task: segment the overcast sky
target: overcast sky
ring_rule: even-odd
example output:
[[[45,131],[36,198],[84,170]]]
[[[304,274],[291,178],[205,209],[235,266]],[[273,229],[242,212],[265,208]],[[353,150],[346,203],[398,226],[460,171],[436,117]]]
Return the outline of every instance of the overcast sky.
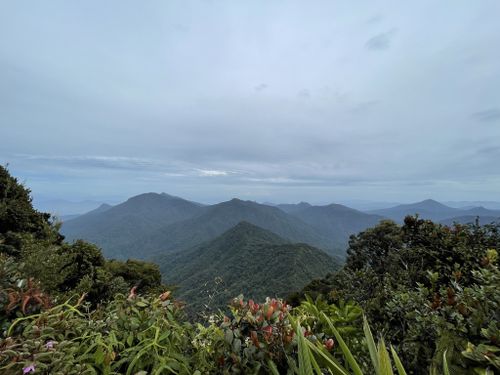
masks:
[[[0,3],[0,163],[9,163],[11,172],[32,189],[36,198],[119,200],[141,192],[161,191],[208,203],[237,197],[261,201],[290,202],[304,200],[319,203],[360,199],[411,202],[431,197],[440,200],[500,200],[500,0],[407,1],[145,1],[31,1],[13,0]]]

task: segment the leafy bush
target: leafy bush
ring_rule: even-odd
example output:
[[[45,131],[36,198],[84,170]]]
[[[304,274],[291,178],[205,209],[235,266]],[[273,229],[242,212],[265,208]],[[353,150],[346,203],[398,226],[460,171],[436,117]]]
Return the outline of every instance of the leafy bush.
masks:
[[[173,373],[192,374],[189,358],[184,351],[190,349],[190,338],[191,325],[187,323],[179,323],[180,310],[164,294],[158,298],[126,297],[120,294],[104,308],[88,312],[79,303],[71,304],[69,300],[63,304],[44,310],[37,314],[21,317],[13,321],[7,333],[7,338],[0,344],[0,369],[5,373],[21,373],[23,369],[34,366],[38,372],[52,374],[109,373],[135,373],[140,370],[160,373],[167,370]],[[19,332],[16,336],[11,336],[15,331]]]
[[[456,225],[450,228],[413,217],[406,217],[403,227],[388,221],[352,237],[345,267],[339,272],[307,286],[304,291],[321,292],[329,302],[338,302],[344,299],[350,299],[360,304],[375,330],[384,334],[385,338],[393,344],[410,372],[414,374],[427,374],[430,368],[441,369],[445,350],[448,358],[450,370],[455,374],[467,374],[477,367],[496,368],[498,336],[495,331],[498,326],[500,310],[497,251],[500,246],[499,225]],[[479,350],[489,353],[479,360]]]

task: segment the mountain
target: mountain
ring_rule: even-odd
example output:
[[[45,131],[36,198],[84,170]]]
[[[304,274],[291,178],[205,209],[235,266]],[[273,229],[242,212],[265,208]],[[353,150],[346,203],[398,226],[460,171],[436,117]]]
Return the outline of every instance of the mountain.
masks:
[[[388,208],[369,211],[369,213],[376,214],[389,218],[397,222],[402,222],[406,215],[414,215],[418,213],[421,218],[434,220],[438,221],[450,217],[455,216],[459,210],[454,208],[449,207],[436,201],[431,199],[428,199],[420,202],[409,204],[403,204]]]
[[[279,204],[275,206],[279,208],[284,212],[292,214],[303,210],[307,208],[312,207],[310,203],[305,202],[301,202],[297,204]]]
[[[101,247],[105,256],[112,258],[141,258],[140,254],[124,254],[122,250],[128,243],[142,236],[147,236],[152,232],[161,227],[178,221],[185,220],[199,214],[204,208],[199,204],[166,194],[146,193],[131,198],[124,202],[115,206],[103,205],[94,210],[63,223],[61,231],[69,241],[81,238],[94,243]]]
[[[103,202],[88,200],[76,202],[72,201],[68,201],[63,199],[39,199],[35,198],[33,202],[36,209],[42,212],[48,212],[60,218],[66,216],[80,215],[90,211],[100,206]]]
[[[471,223],[474,224],[478,218],[478,215],[467,215],[463,216],[459,216],[446,219],[440,221],[439,223],[444,225],[451,226],[455,223],[463,224],[467,224]],[[500,215],[498,216],[480,216],[479,219],[479,224],[483,225],[493,223],[493,222],[500,223]]]
[[[124,250],[124,255],[133,256],[139,254],[146,258],[164,252],[174,252],[192,247],[215,238],[243,220],[271,231],[284,238],[293,242],[303,242],[323,249],[335,254],[343,256],[343,252],[332,239],[322,235],[319,231],[295,217],[284,212],[278,208],[265,205],[250,201],[235,199],[210,206],[204,207],[202,213],[189,219],[164,226],[145,236],[138,237],[135,241],[130,242]]]
[[[72,220],[83,215],[79,214],[75,214],[73,215],[64,215],[60,216],[58,215],[54,215],[52,216],[58,220],[58,221],[65,222]],[[86,214],[97,213],[106,211],[113,206],[109,205],[110,204],[103,203],[98,207],[86,213]]]
[[[56,215],[53,216],[53,219],[56,219],[58,221],[65,222],[76,218],[82,215],[78,214],[75,214],[73,215],[64,215],[60,216]]]
[[[298,290],[315,278],[323,277],[328,273],[339,269],[339,264],[323,251],[305,244],[294,244],[267,230],[246,222],[240,222],[213,240],[186,251],[168,255],[163,255],[154,259],[160,266],[164,282],[178,286],[177,296],[187,302],[192,308],[199,309],[208,301],[208,293],[214,294],[212,307],[222,308],[234,297],[241,293],[247,298],[262,300],[267,296],[287,296],[291,291]],[[219,285],[214,281],[218,277]]]
[[[302,206],[302,209],[292,211],[292,214],[320,231],[324,235],[342,242],[345,248],[350,235],[355,234],[368,228],[376,225],[385,218],[379,215],[369,214],[338,204],[331,204],[324,206]]]
[[[104,203],[100,205],[100,206],[93,210],[87,213],[93,212],[91,213],[99,213],[104,212],[112,208],[114,206]]]
[[[395,206],[401,203],[399,202],[375,201],[368,200],[362,199],[352,199],[346,200],[341,201],[341,204],[360,211],[364,212],[372,210],[387,208]]]
[[[450,207],[431,199],[429,199],[416,203],[399,205],[391,208],[369,211],[369,212],[387,217],[397,222],[402,222],[405,216],[418,214],[420,218],[429,219],[438,222],[455,217],[468,216],[500,216],[500,211],[496,210],[490,210],[483,207],[475,207],[467,209],[460,209]]]
[[[500,210],[500,202],[496,201],[448,201],[443,203],[451,207],[457,208],[466,209],[474,207],[478,207],[478,206],[493,210]]]
[[[465,209],[461,211],[461,215],[466,216],[478,216],[482,218],[490,215],[493,216],[500,216],[500,210],[493,210],[485,208],[481,206],[477,207],[476,207]]]

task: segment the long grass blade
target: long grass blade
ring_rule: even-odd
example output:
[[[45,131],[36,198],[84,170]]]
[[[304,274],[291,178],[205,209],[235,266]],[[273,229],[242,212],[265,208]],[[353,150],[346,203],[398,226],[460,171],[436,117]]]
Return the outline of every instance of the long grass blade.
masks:
[[[450,375],[450,373],[449,369],[446,355],[447,351],[446,349],[443,354],[443,371],[444,375]]]
[[[313,351],[323,358],[327,365],[327,369],[331,371],[332,374],[337,375],[350,375],[348,371],[344,367],[338,363],[336,359],[332,357],[330,353],[326,352],[319,347],[315,345],[311,342],[306,340],[306,342],[312,351]]]
[[[379,374],[377,375],[393,375],[391,360],[383,339],[380,339],[378,346],[379,362]]]
[[[311,356],[308,348],[306,344],[300,324],[297,322],[292,321],[292,324],[294,324],[298,342],[298,351],[299,375],[313,375],[313,370],[311,360]]]
[[[391,344],[391,352],[399,375],[407,375],[407,374],[401,361],[397,353]]]
[[[376,374],[379,374],[379,368],[380,368],[378,355],[377,350],[377,348],[369,325],[366,316],[363,316],[363,328],[367,344],[372,362]]]
[[[327,323],[327,324],[334,334],[347,362],[353,371],[354,375],[364,375],[359,365],[349,349],[342,338],[340,334],[331,321],[324,312],[321,312],[321,316],[323,321]]]
[[[275,363],[271,360],[268,360],[268,366],[272,375],[280,375]]]

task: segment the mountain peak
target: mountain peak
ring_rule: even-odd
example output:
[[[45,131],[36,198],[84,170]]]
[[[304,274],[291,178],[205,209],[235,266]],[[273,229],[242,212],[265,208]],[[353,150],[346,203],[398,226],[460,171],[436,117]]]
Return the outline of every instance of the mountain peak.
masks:
[[[298,203],[297,206],[302,207],[311,207],[313,206],[309,203],[304,201],[302,201]]]
[[[210,243],[217,244],[217,246],[229,247],[233,249],[237,249],[250,244],[284,244],[289,242],[276,234],[246,221],[241,221],[233,227],[229,229]]]
[[[96,212],[102,212],[106,211],[114,206],[111,205],[106,203],[104,203],[102,204],[94,210],[93,209],[94,214]]]
[[[238,198],[232,198],[232,199],[228,201],[222,202],[214,206],[234,206],[238,207],[245,206],[259,205],[258,203],[253,201],[247,200],[242,200]]]
[[[420,203],[427,204],[441,204],[441,203],[433,199],[429,198],[430,199],[426,199],[420,202]]]
[[[416,203],[413,205],[428,209],[436,209],[449,208],[449,207],[435,200],[431,199],[427,199]]]
[[[237,224],[231,228],[221,235],[221,237],[228,235],[234,236],[235,235],[242,235],[261,236],[266,237],[271,236],[281,240],[280,242],[287,242],[274,233],[270,231],[253,224],[247,221],[241,221]]]
[[[158,193],[154,192],[147,192],[149,193],[144,193],[133,196],[126,200],[128,201],[126,202],[143,201],[154,199],[157,199],[161,197],[162,197],[162,195]]]

